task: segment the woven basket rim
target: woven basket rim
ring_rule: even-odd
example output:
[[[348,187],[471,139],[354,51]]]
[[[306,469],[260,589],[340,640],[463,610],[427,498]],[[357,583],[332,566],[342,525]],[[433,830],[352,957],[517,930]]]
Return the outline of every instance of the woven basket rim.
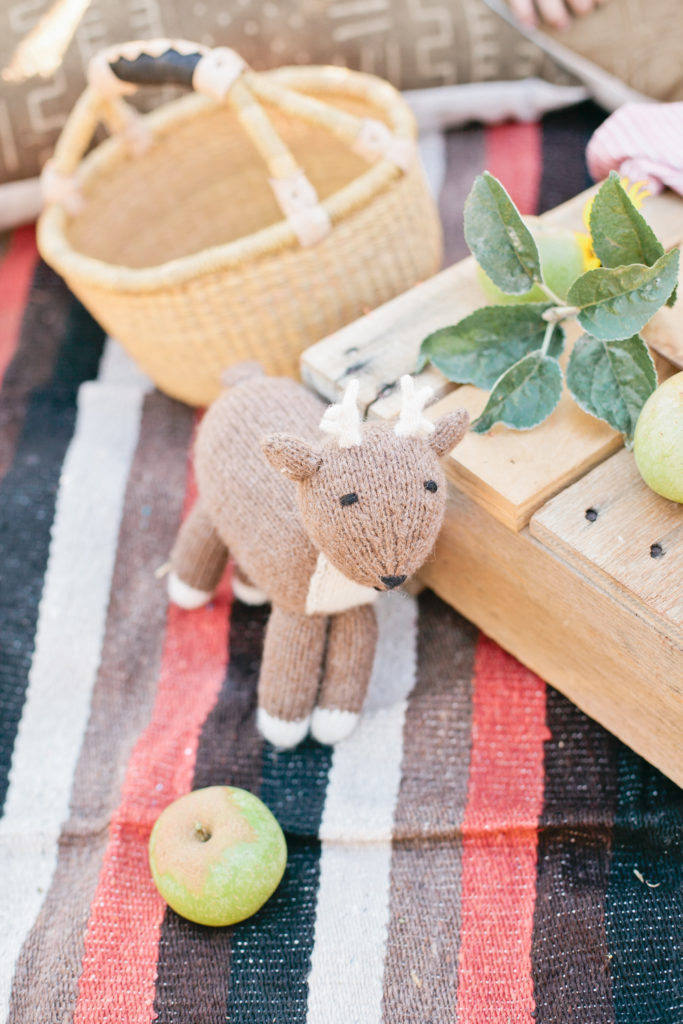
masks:
[[[106,291],[148,293],[187,283],[209,274],[217,273],[278,252],[301,249],[300,242],[288,221],[283,219],[249,235],[150,267],[136,268],[109,263],[75,250],[67,235],[68,215],[61,204],[53,204],[42,213],[38,222],[38,243],[42,256],[64,276]],[[416,128],[413,114],[403,97],[390,84],[375,76],[337,66],[283,67],[261,74],[285,85],[305,91],[324,91],[330,94],[365,97],[387,115],[392,130],[398,137],[416,139]],[[404,173],[391,161],[381,158],[351,182],[320,202],[334,224],[367,205]],[[170,102],[143,116],[145,122],[160,137],[167,134],[184,121],[218,108],[221,104],[202,95],[191,94]],[[77,171],[84,184],[122,159],[126,151],[121,140],[110,136],[83,159]]]

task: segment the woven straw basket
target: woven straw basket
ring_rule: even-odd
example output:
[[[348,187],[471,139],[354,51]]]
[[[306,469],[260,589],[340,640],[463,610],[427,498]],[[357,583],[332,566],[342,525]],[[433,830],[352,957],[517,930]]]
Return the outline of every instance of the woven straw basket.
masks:
[[[437,271],[441,258],[441,229],[416,153],[414,118],[395,89],[377,78],[334,67],[285,68],[257,75],[232,51],[160,39],[113,48],[98,55],[89,68],[89,86],[76,104],[43,177],[46,204],[38,232],[40,251],[112,337],[116,337],[163,391],[196,406],[209,403],[219,391],[221,371],[238,360],[256,358],[273,374],[298,375],[298,356],[304,348]],[[191,84],[195,92],[142,117],[121,97],[145,83]],[[100,120],[112,135],[84,157]]]

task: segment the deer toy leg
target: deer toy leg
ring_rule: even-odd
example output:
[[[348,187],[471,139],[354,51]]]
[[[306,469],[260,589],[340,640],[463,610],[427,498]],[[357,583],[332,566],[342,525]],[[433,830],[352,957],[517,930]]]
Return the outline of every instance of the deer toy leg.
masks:
[[[228,551],[198,502],[181,526],[171,553],[171,571],[168,582],[169,599],[175,604],[187,610],[198,608],[209,601],[221,578],[227,562]]]
[[[266,630],[263,656],[259,680],[257,724],[261,734],[276,747],[289,748],[299,743],[307,733],[319,685],[326,636],[327,618],[320,616],[305,616],[273,607]]]
[[[323,681],[311,722],[311,733],[321,743],[334,744],[349,735],[356,726],[367,691],[371,675],[377,640],[377,624],[374,608],[365,605],[337,615],[331,619],[328,640]]]

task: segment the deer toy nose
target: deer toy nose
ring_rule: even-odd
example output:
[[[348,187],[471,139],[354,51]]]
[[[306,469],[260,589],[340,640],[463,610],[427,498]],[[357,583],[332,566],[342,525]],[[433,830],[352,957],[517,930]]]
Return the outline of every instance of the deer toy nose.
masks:
[[[403,575],[398,576],[380,576],[381,581],[389,590],[399,586],[404,583],[407,577]]]

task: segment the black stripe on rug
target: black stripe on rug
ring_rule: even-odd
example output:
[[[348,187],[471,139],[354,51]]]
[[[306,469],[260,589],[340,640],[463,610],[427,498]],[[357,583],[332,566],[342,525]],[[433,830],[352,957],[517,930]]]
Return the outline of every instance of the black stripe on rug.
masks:
[[[585,150],[590,137],[607,115],[605,111],[592,102],[588,101],[569,108],[549,113],[544,116],[541,123],[542,133],[542,168],[539,199],[539,213],[543,213],[568,200],[593,184],[586,167]]]
[[[23,314],[18,345],[5,373],[0,394],[0,479],[10,467],[24,420],[29,396],[35,389],[48,387],[59,348],[65,333],[67,319],[73,299],[65,283],[40,259],[36,265]]]
[[[321,846],[318,837],[332,756],[331,748],[321,746],[309,739],[291,752],[278,752],[268,745],[263,750],[261,797],[279,821],[285,833],[288,847],[288,862],[284,877],[276,893],[256,915],[234,929],[227,1017],[231,1024],[262,1024],[266,1021],[280,1021],[295,1024],[305,1022],[307,1014],[308,982],[314,938],[319,878]]]
[[[33,651],[39,606],[49,552],[51,530],[63,460],[74,431],[78,388],[81,383],[96,376],[104,341],[104,332],[77,301],[65,296],[70,305],[63,336],[50,383],[46,388],[34,390],[30,396],[11,465],[0,485],[0,564],[2,571],[0,582],[0,806],[4,806],[13,747],[24,703]]]
[[[545,744],[545,782],[543,811],[539,823],[537,890],[532,943],[532,968],[536,1007],[536,1024],[615,1024],[604,916],[605,895],[609,877],[613,824],[616,808],[616,740],[551,687],[547,687],[547,723],[551,736]]]
[[[680,1024],[683,1020],[683,918],[681,914],[681,900],[683,896],[683,791],[626,747],[620,747],[618,762],[618,797],[610,878],[605,907],[605,917],[617,1024]]]

